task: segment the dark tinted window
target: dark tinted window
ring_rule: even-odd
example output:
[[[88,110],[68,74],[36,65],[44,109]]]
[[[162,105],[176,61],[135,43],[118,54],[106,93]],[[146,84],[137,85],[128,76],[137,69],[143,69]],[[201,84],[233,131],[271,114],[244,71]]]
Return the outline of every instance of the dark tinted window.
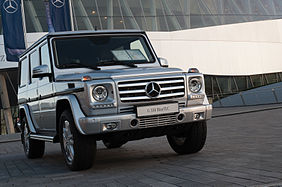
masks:
[[[113,65],[112,61],[117,63],[119,62],[140,63],[150,63],[155,61],[146,43],[144,38],[140,36],[92,36],[90,37],[68,38],[55,39],[55,44],[57,55],[57,63],[58,67],[62,68],[66,68],[72,65],[76,64],[80,64],[92,66],[99,65]]]

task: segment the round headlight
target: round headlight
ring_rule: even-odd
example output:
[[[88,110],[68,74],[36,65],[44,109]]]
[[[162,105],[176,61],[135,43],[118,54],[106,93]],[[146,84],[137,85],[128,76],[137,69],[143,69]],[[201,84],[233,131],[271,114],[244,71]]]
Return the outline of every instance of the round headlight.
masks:
[[[202,87],[202,83],[200,79],[198,78],[193,78],[189,80],[189,88],[191,92],[196,93],[200,91]]]
[[[95,100],[100,102],[106,100],[108,96],[108,92],[106,88],[104,86],[100,85],[98,86],[97,86],[93,89],[92,94],[92,95]]]

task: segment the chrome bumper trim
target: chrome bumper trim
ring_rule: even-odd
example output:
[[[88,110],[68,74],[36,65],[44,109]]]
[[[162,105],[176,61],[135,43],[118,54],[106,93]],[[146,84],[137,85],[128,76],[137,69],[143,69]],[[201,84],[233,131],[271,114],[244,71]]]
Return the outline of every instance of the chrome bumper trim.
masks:
[[[200,106],[191,106],[179,109],[179,113],[175,114],[171,114],[160,116],[166,123],[159,122],[154,125],[154,120],[149,122],[151,123],[147,125],[140,125],[140,123],[134,126],[131,125],[131,121],[134,120],[142,121],[145,118],[139,118],[134,114],[121,114],[105,116],[86,117],[82,117],[78,119],[78,127],[82,130],[83,134],[97,134],[109,132],[119,131],[123,131],[137,129],[151,128],[161,126],[176,125],[178,124],[191,123],[191,122],[207,120],[211,119],[212,109],[212,105],[202,105]],[[176,119],[179,114],[183,114],[184,118],[181,120],[176,120],[178,121],[173,120],[172,123],[167,123],[167,120],[175,118],[168,118],[170,116],[175,115]],[[107,124],[114,124],[113,123],[117,124],[116,128],[108,130],[106,127]],[[195,119],[195,114],[199,114],[199,112],[202,116],[199,120]],[[146,117],[147,119],[151,117]],[[153,116],[153,118],[157,116]],[[164,117],[168,116],[167,118]],[[156,119],[157,120],[160,118]]]

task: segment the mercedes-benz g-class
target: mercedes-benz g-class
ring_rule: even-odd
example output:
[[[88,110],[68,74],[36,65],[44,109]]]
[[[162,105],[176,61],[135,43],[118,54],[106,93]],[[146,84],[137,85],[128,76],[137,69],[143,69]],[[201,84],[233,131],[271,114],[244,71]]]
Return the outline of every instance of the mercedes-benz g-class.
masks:
[[[173,150],[179,154],[188,154],[200,151],[205,144],[207,131],[206,121],[211,118],[212,107],[208,102],[205,92],[203,75],[195,69],[186,72],[176,68],[168,68],[166,60],[157,57],[145,32],[141,31],[82,31],[78,32],[69,32],[49,33],[31,46],[20,56],[18,97],[20,122],[18,124],[22,131],[22,141],[25,153],[28,158],[38,158],[43,156],[45,147],[45,141],[60,143],[62,152],[64,156],[66,165],[72,170],[79,170],[86,169],[92,166],[96,151],[96,141],[102,140],[106,148],[117,148],[129,141],[166,135],[169,143]]]

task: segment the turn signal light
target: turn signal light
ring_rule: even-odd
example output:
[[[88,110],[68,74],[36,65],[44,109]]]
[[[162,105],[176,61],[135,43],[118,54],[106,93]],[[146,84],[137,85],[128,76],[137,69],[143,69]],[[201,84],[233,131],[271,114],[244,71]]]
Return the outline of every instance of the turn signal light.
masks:
[[[89,76],[83,76],[82,79],[83,82],[88,81],[92,80],[91,79],[91,77]]]
[[[199,73],[199,70],[196,68],[189,68],[188,73]]]

